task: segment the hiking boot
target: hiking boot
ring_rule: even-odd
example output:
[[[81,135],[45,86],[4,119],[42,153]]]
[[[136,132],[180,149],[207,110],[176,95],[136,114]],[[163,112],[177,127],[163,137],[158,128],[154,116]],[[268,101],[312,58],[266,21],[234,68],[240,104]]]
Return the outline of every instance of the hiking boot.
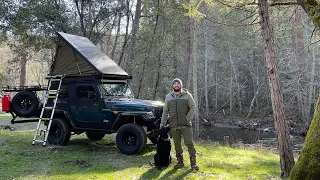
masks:
[[[182,155],[179,156],[177,156],[177,161],[178,161],[176,165],[174,167],[175,169],[179,169],[184,167],[184,163],[183,160],[184,162],[183,157]]]
[[[196,170],[197,172],[199,169],[199,167],[196,163],[196,156],[190,156],[190,164],[191,168]]]

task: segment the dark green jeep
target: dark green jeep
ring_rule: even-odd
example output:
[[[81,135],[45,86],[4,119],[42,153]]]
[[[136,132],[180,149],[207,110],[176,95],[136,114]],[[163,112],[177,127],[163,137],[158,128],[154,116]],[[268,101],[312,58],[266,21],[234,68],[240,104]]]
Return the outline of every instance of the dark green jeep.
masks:
[[[63,33],[57,33],[59,40],[55,60],[51,68],[51,76],[63,74],[64,75],[57,102],[50,130],[48,136],[49,143],[54,144],[66,145],[70,139],[70,135],[77,134],[86,133],[87,137],[93,140],[99,140],[103,138],[105,134],[116,133],[116,143],[118,148],[122,153],[129,154],[133,154],[142,150],[147,141],[147,137],[155,144],[162,111],[163,103],[159,102],[135,99],[129,85],[130,76],[91,42],[87,38]],[[14,116],[29,117],[39,115],[39,110],[43,107],[34,92],[41,89],[26,87],[14,96],[11,102],[11,112]],[[52,110],[46,110],[45,113],[48,117]],[[52,87],[58,86],[58,83],[52,82]],[[14,117],[12,123],[19,123]],[[53,100],[49,100],[48,105],[53,104]]]

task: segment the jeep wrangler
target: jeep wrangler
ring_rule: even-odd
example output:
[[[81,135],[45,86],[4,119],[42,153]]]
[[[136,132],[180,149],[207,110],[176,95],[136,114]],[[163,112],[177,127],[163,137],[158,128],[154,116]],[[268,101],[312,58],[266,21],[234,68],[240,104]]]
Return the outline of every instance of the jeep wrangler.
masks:
[[[66,145],[70,139],[71,135],[85,133],[88,138],[92,140],[100,140],[107,134],[116,133],[116,143],[120,152],[127,154],[134,154],[141,151],[149,138],[152,143],[156,143],[163,106],[162,102],[135,99],[128,82],[131,78],[119,67],[86,38],[63,33],[58,33],[59,41],[55,61],[51,69],[51,75],[66,73],[61,85],[57,102],[48,136],[48,142],[52,144]],[[9,101],[1,101],[5,110],[13,115],[12,123],[35,122],[40,119],[33,119],[17,120],[16,116],[25,117],[39,117],[42,105],[35,92],[46,90],[46,87],[37,87],[3,88],[4,92],[19,92],[10,100],[9,107],[5,103]],[[52,110],[46,108],[44,117],[48,117]],[[53,100],[48,99],[47,104],[54,104]],[[51,86],[58,86],[58,83],[52,82]],[[48,121],[45,121],[45,125],[48,125]]]

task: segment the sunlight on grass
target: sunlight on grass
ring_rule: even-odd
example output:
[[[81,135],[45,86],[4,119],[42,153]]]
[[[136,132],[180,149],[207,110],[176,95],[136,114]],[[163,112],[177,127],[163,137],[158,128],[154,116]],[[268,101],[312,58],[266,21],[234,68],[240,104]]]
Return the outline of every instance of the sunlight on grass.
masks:
[[[207,141],[196,142],[196,148],[198,152],[197,157],[200,168],[200,172],[195,172],[190,169],[189,160],[184,146],[184,155],[186,167],[179,170],[174,170],[175,158],[169,167],[160,171],[152,167],[148,162],[153,160],[153,156],[155,153],[155,147],[150,144],[139,154],[130,156],[119,153],[115,143],[115,135],[108,135],[100,141],[90,141],[84,134],[72,136],[68,146],[56,146],[50,145],[43,147],[39,143],[32,147],[31,143],[34,135],[34,130],[25,130],[25,127],[20,127],[13,131],[7,130],[0,130],[0,179],[142,179],[246,179],[280,179],[279,156],[263,149],[251,150],[243,148],[234,148],[218,146],[211,142]],[[174,158],[174,146],[171,154]],[[0,120],[0,125],[3,125]]]
[[[11,117],[11,114],[9,113],[0,113],[0,118],[3,117]]]

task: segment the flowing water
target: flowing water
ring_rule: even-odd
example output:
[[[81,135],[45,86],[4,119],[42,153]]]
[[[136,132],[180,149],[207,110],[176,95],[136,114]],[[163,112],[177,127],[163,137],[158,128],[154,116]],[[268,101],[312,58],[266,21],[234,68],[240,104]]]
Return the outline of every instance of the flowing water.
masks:
[[[264,132],[263,130],[259,130],[243,129],[239,127],[235,126],[223,125],[219,125],[217,126],[203,126],[201,130],[200,137],[202,139],[206,140],[210,140],[214,142],[219,142],[219,144],[224,144],[224,140],[226,136],[229,136],[229,143],[232,144],[240,143],[249,144],[261,144],[268,147],[277,147],[277,141],[275,132],[273,131]],[[291,143],[292,141],[292,146],[294,151],[300,151],[303,145],[304,139],[304,137],[290,135]]]

